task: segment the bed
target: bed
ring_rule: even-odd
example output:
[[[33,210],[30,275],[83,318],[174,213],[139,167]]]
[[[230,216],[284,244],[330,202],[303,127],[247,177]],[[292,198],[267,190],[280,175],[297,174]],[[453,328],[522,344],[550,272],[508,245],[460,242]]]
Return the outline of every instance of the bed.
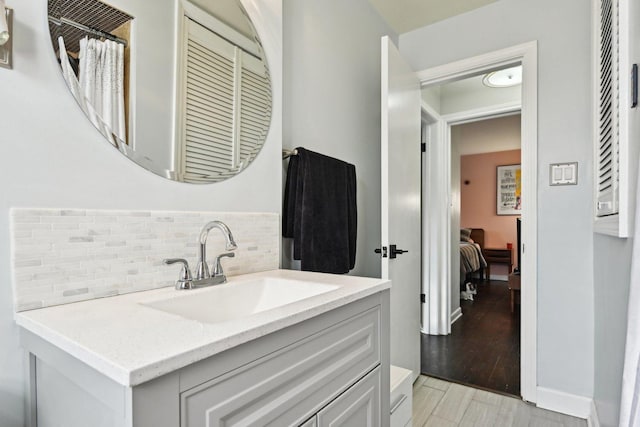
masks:
[[[486,262],[482,254],[482,249],[484,245],[484,230],[479,228],[473,228],[469,229],[461,229],[460,246],[460,282],[462,284],[468,281],[473,273],[479,273],[481,279],[484,279],[484,272],[487,266]]]

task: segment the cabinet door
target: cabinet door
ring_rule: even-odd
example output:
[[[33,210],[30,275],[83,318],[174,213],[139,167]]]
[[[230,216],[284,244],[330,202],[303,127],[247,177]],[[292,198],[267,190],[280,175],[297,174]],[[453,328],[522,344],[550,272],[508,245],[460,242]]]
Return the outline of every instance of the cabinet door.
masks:
[[[318,427],[376,427],[380,425],[380,367],[379,366],[348,390],[337,398],[317,414]]]

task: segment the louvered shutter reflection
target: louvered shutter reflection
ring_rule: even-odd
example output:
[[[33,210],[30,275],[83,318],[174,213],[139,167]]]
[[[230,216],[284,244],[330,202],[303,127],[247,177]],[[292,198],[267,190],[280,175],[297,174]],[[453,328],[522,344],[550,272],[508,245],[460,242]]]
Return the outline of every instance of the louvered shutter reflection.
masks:
[[[224,173],[234,166],[233,146],[234,124],[234,97],[235,79],[234,75],[235,47],[223,39],[193,21],[188,20],[188,34],[186,58],[186,75],[184,153],[184,181],[189,182],[196,182],[203,178]]]
[[[270,79],[263,62],[205,27],[185,17],[185,24],[187,36],[184,71],[185,75],[184,116],[184,150],[182,154],[183,181],[188,182],[216,182],[232,176],[249,164],[259,153],[269,128],[271,115],[271,96]]]
[[[269,77],[265,75],[263,64],[246,54],[244,55],[241,77],[242,82],[240,100],[241,116],[239,132],[240,156],[245,162],[251,162],[260,151],[261,143],[265,139],[271,116],[271,94]],[[258,62],[257,66],[252,62]],[[262,73],[255,72],[256,69]]]

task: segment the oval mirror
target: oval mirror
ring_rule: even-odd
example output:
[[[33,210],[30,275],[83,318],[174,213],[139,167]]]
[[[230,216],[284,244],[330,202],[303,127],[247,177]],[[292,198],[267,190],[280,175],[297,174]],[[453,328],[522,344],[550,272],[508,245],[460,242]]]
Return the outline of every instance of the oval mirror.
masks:
[[[267,63],[259,37],[239,0],[128,0],[48,0],[48,20],[53,46],[68,88],[87,117],[112,145],[139,165],[159,175],[176,181],[192,183],[209,183],[222,181],[244,170],[255,158],[265,142],[271,119],[271,83]]]

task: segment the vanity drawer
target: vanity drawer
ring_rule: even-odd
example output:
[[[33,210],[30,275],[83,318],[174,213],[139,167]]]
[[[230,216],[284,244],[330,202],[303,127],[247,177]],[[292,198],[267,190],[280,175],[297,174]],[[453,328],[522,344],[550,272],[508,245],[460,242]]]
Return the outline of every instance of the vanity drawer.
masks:
[[[181,426],[188,427],[215,425],[232,426],[238,424],[249,426],[284,425],[299,425],[337,396],[356,382],[380,363],[380,307],[377,306],[221,376],[181,393]]]

